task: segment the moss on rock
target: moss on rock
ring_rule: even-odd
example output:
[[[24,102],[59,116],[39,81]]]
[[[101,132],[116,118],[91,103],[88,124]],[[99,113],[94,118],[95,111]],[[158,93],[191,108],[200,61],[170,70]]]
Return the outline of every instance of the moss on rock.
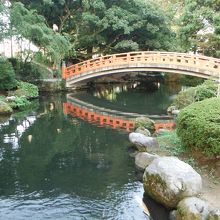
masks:
[[[11,107],[9,106],[10,105],[2,101],[0,101],[0,115],[7,115],[12,113],[13,111]]]
[[[138,117],[140,118],[136,118],[135,121],[135,129],[141,127],[147,129],[152,133],[156,132],[155,131],[155,122],[149,118],[147,117]]]

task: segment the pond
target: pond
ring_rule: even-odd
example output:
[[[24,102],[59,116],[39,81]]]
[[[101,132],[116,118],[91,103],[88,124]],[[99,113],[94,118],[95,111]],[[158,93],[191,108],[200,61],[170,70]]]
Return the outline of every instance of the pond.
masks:
[[[169,86],[157,84],[153,91],[138,89],[138,84],[126,85],[102,86],[89,91],[79,92],[72,94],[42,94],[39,100],[39,105],[37,99],[31,111],[16,113],[8,120],[1,122],[0,131],[0,219],[8,220],[41,219],[113,219],[123,220],[136,219],[148,219],[138,199],[143,199],[143,186],[138,180],[133,158],[129,156],[128,145],[128,135],[131,117],[138,115],[166,115],[166,109],[170,104],[173,96],[180,88],[174,89]],[[112,121],[123,119],[121,126],[113,126]],[[110,116],[108,123],[103,119],[102,124],[100,118],[104,116]],[[157,207],[163,211],[159,206],[153,205],[153,212],[157,212]],[[157,220],[167,218],[164,213]],[[122,126],[128,122],[128,127]],[[67,112],[70,108],[73,112]]]

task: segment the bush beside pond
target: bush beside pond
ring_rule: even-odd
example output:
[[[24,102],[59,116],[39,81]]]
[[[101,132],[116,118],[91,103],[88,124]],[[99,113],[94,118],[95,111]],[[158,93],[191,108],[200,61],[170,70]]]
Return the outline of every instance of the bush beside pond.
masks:
[[[216,97],[217,95],[217,84],[213,81],[207,80],[202,84],[198,86],[189,88],[184,91],[181,91],[177,96],[174,102],[174,105],[179,109],[181,109],[195,102],[204,100],[208,98]]]
[[[0,96],[0,101],[1,101],[9,106],[10,108],[15,109],[23,110],[29,107],[31,103],[28,99],[32,99],[38,97],[39,95],[38,87],[30,83],[19,81],[17,81],[17,88],[16,90],[12,90],[8,92],[8,97],[2,96]]]
[[[24,96],[18,97],[15,96],[14,100],[9,102],[10,107],[14,109],[19,109],[23,110],[31,104],[31,102],[25,97]]]
[[[39,94],[38,87],[30,83],[19,81],[18,82],[17,90],[13,91],[10,91],[9,94],[10,96],[25,97],[28,99],[35,98],[39,96]]]
[[[220,98],[210,98],[200,102],[194,103],[183,109],[180,113],[177,118],[177,133],[180,138],[182,143],[185,147],[201,149],[206,155],[216,155],[220,154]]]

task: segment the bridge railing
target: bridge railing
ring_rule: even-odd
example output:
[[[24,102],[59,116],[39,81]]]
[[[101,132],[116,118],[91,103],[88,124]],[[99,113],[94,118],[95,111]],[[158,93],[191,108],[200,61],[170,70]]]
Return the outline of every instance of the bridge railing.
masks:
[[[88,71],[104,67],[117,65],[130,64],[141,64],[139,63],[147,64],[145,63],[154,64],[160,64],[162,65],[167,64],[180,65],[186,68],[188,67],[192,67],[204,70],[211,71],[213,74],[213,76],[218,76],[220,71],[220,60],[215,58],[199,55],[193,55],[184,53],[164,52],[146,51],[148,52],[135,52],[116,54],[112,55],[108,55],[85,61],[79,63],[65,68],[63,68],[63,78],[66,79]]]

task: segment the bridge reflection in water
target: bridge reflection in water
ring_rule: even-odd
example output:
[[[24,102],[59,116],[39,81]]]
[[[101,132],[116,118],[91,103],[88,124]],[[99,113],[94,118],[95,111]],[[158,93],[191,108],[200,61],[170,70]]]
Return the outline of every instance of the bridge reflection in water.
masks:
[[[143,116],[146,116],[154,120],[155,120],[155,129],[158,130],[162,128],[166,129],[171,130],[175,127],[175,123],[170,116],[166,115],[143,115],[135,113],[130,113],[118,111],[96,106],[86,102],[80,100],[76,98],[72,95],[67,95],[67,102],[63,103],[63,110],[64,114],[68,114],[81,119],[88,122],[96,124],[102,127],[105,126],[110,127],[114,129],[123,129],[129,132],[134,130],[135,124],[135,118]]]

